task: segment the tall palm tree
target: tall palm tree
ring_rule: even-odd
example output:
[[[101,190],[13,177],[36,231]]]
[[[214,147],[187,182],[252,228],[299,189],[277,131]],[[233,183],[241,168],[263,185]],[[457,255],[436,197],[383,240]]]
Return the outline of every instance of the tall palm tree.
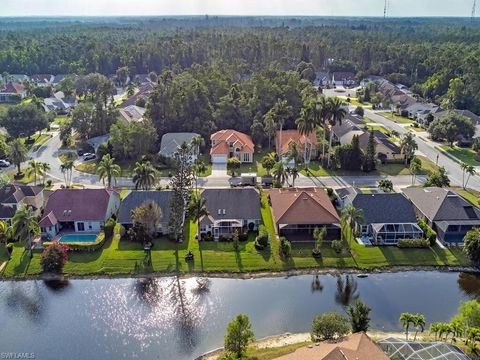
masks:
[[[413,316],[412,322],[415,328],[414,342],[415,340],[416,342],[417,335],[419,331],[423,333],[424,329],[425,329],[426,323],[425,316],[422,314],[417,314]]]
[[[275,104],[269,111],[266,115],[267,118],[270,117],[274,120],[274,122],[279,129],[279,143],[281,147],[282,141],[282,134],[284,125],[287,119],[291,117],[293,112],[292,107],[288,105],[287,100],[278,100]],[[277,153],[280,155],[279,151],[282,149],[277,149]]]
[[[328,160],[327,164],[329,168],[331,164],[331,152],[333,137],[333,132],[332,130],[335,125],[341,125],[343,118],[346,116],[347,112],[343,106],[343,101],[337,97],[329,98],[328,104],[329,112],[329,116],[328,123],[330,127]]]
[[[465,188],[465,177],[466,171],[469,165],[467,163],[463,162],[460,165],[460,167],[462,171],[462,187]]]
[[[153,187],[156,182],[156,172],[154,168],[149,161],[144,162],[137,162],[134,169],[134,174],[132,179],[135,185],[136,190],[140,189],[144,190],[148,190]]]
[[[400,142],[400,146],[401,150],[405,157],[405,165],[407,165],[409,160],[412,159],[415,154],[415,152],[418,148],[418,145],[415,139],[413,134],[409,132],[407,132],[402,138]]]
[[[300,154],[297,143],[293,142],[292,142],[289,144],[287,156],[288,161],[292,160],[294,161],[294,165],[297,166],[298,162],[299,162]]]
[[[290,174],[292,178],[292,187],[295,187],[295,182],[296,180],[299,176],[299,172],[297,168],[295,167],[294,167],[290,169]]]
[[[119,176],[120,176],[121,170],[120,166],[117,164],[115,164],[115,159],[110,156],[110,154],[105,154],[102,158],[99,163],[96,171],[100,179],[105,186],[105,179],[106,181],[107,188],[111,188],[112,182],[112,178],[116,185],[116,183]]]
[[[42,178],[42,184],[45,185],[45,180],[47,176],[48,171],[52,170],[51,169],[50,165],[48,163],[44,162],[43,162],[41,163],[40,163]]]
[[[43,175],[43,168],[42,163],[38,162],[35,161],[35,160],[31,160],[28,162],[28,166],[25,170],[25,174],[29,177],[33,175],[34,179],[34,185],[37,185],[37,176],[39,176]]]
[[[317,100],[315,104],[315,109],[314,114],[316,121],[318,125],[322,126],[323,130],[322,149],[322,164],[325,157],[325,150],[327,126],[327,122],[330,112],[330,110],[328,98],[322,95]]]
[[[350,228],[351,232],[350,241],[350,248],[351,246],[351,242],[354,236],[354,231],[355,225],[362,222],[364,218],[364,214],[362,209],[358,209],[353,206],[352,204],[348,204],[342,211],[342,216],[345,220]]]
[[[316,105],[313,101],[309,101],[306,105],[301,111],[300,116],[296,121],[297,126],[300,134],[305,136],[304,153],[304,160],[305,168],[308,168],[310,161],[311,155],[312,145],[309,140],[311,133],[315,131],[316,126],[316,122],[314,113]]]
[[[32,235],[39,234],[40,230],[39,226],[38,221],[31,207],[24,205],[20,205],[17,209],[12,219],[12,233],[13,237],[20,241],[24,242],[25,249],[31,249]]]
[[[470,178],[471,176],[475,176],[477,173],[474,166],[470,165],[469,165],[466,170],[467,175],[468,174],[465,184],[464,188],[466,189]]]
[[[65,183],[65,187],[67,187],[68,188],[71,184],[72,175],[73,171],[74,163],[72,160],[67,160],[69,161],[66,161],[60,165],[60,169],[62,173],[64,176]]]
[[[272,173],[275,180],[283,186],[284,185],[288,175],[286,170],[284,166],[282,161],[280,161],[275,164],[275,165]]]
[[[194,192],[191,198],[189,206],[188,212],[193,220],[197,223],[197,232],[199,232],[200,228],[199,222],[201,218],[208,215],[208,210],[206,206],[206,199],[201,196],[198,192]]]
[[[408,335],[410,324],[413,324],[414,319],[414,315],[410,313],[402,313],[399,319],[402,324],[402,326],[405,330],[406,336],[406,340],[408,340]]]
[[[27,149],[24,144],[24,143],[19,140],[20,139],[16,139],[11,142],[11,143],[8,150],[8,153],[14,164],[16,165],[17,169],[17,174],[21,174],[21,168],[20,170],[21,163],[27,160]]]
[[[191,141],[191,146],[193,150],[195,156],[199,157],[197,156],[201,153],[200,152],[201,147],[205,145],[205,143],[204,138],[199,135],[197,135],[193,137]]]

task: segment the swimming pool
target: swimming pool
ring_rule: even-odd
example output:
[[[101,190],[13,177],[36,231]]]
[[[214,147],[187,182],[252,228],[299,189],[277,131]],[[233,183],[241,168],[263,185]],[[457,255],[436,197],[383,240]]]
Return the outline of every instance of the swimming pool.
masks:
[[[65,235],[62,235],[59,240],[59,242],[67,243],[78,242],[95,242],[97,237],[97,235],[93,234],[69,234]]]

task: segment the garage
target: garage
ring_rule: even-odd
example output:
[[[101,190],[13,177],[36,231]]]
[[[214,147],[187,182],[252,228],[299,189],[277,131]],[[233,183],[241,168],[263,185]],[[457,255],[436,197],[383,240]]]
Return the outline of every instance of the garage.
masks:
[[[225,155],[212,155],[211,158],[212,163],[219,164],[223,164],[227,163],[227,156]]]

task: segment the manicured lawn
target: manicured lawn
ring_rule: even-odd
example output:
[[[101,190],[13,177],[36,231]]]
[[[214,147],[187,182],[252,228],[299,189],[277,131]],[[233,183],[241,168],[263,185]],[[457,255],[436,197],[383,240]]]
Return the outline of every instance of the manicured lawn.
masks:
[[[54,119],[52,123],[56,125],[62,126],[61,125],[65,124],[66,121],[67,123],[67,119],[68,119],[66,115],[57,115]]]
[[[96,172],[97,163],[96,161],[92,161],[90,162],[86,162],[77,164],[75,167],[76,170],[82,172],[90,174],[95,174]]]
[[[443,151],[459,160],[461,162],[463,162],[469,165],[475,166],[479,166],[480,162],[475,159],[476,153],[473,149],[469,148],[457,147],[458,146],[451,147],[448,145],[442,145],[438,147]]]
[[[391,112],[379,112],[381,113],[377,113],[380,115],[394,121],[395,122],[403,124],[412,124],[414,121],[408,118],[403,117],[398,115]]]
[[[378,125],[367,125],[367,129],[371,131],[378,131],[388,136],[390,136],[390,132],[389,129],[384,126]]]
[[[61,162],[64,163],[67,161],[75,161],[78,157],[76,153],[72,152],[67,152],[60,154],[58,157]]]
[[[309,170],[307,171],[304,169],[300,170],[300,174],[307,176],[313,176],[317,177],[324,176],[332,176],[332,172],[329,170],[321,166],[320,162],[316,161],[311,161],[309,166]]]
[[[235,170],[235,174],[238,175],[242,173],[256,173],[258,177],[259,176],[263,176],[267,174],[266,170],[263,167],[261,163],[262,158],[271,151],[267,149],[260,149],[262,150],[257,150],[254,154],[254,158],[252,163],[242,163],[240,167],[240,169]],[[231,172],[229,172],[230,174],[231,176]]]
[[[392,164],[384,164],[386,165],[378,164],[377,169],[378,173],[382,175],[411,175],[409,168],[402,163],[396,163]],[[427,158],[423,156],[415,156],[421,160],[422,164],[421,170],[419,171],[418,175],[427,175],[439,168],[434,162]]]

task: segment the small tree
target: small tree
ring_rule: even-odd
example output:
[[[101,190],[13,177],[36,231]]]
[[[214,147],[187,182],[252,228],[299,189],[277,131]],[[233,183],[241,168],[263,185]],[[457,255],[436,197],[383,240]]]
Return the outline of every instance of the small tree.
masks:
[[[474,265],[480,264],[480,228],[475,228],[466,233],[464,240],[464,251],[472,262]]]
[[[391,180],[385,179],[383,179],[378,182],[378,188],[383,191],[388,193],[389,192],[393,192],[393,184]]]
[[[450,181],[444,167],[440,167],[439,169],[431,173],[428,177],[424,185],[426,187],[449,187],[450,185]]]
[[[370,320],[369,316],[371,309],[368,305],[364,304],[361,300],[357,299],[354,304],[347,307],[347,312],[351,325],[353,333],[364,331],[362,332],[367,332],[369,327]]]
[[[311,337],[312,341],[317,341],[330,340],[342,337],[346,335],[350,332],[350,328],[348,320],[343,316],[335,312],[329,312],[316,316],[313,320],[312,324]]]
[[[284,256],[286,258],[290,257],[291,253],[291,244],[289,240],[284,237],[280,237],[280,255]]]
[[[44,272],[61,273],[65,264],[68,259],[67,250],[68,252],[68,246],[59,242],[54,242],[46,248],[42,253],[40,261],[43,271]]]
[[[241,163],[236,157],[232,157],[227,160],[227,170],[229,170],[231,172],[232,176],[235,176],[235,171],[239,169],[241,165]]]
[[[415,180],[418,173],[421,169],[422,165],[422,163],[420,159],[416,157],[415,157],[411,160],[409,168],[410,172],[412,175],[412,186],[415,182]]]
[[[321,254],[321,248],[322,244],[327,232],[327,230],[325,226],[321,228],[316,227],[314,230],[313,235],[315,242],[315,246],[312,252],[313,256],[320,256]]]
[[[376,153],[376,146],[374,134],[375,133],[371,132],[369,138],[365,155],[363,159],[363,171],[366,172],[370,172],[375,170],[376,168],[376,161],[375,157]]]
[[[226,351],[233,353],[238,357],[236,358],[241,358],[246,350],[249,343],[255,339],[248,316],[244,314],[240,314],[228,324],[226,334],[224,338],[224,347]]]
[[[414,323],[414,315],[410,313],[402,313],[399,319],[402,324],[402,326],[405,330],[406,338],[407,341],[408,339],[408,334],[410,325]]]
[[[266,155],[262,158],[261,163],[264,169],[266,170],[267,174],[270,174],[271,171],[275,165],[276,162],[275,157],[275,152],[274,154],[273,152]]]
[[[235,230],[232,237],[233,247],[236,252],[240,251],[239,250],[239,237],[238,230]]]

